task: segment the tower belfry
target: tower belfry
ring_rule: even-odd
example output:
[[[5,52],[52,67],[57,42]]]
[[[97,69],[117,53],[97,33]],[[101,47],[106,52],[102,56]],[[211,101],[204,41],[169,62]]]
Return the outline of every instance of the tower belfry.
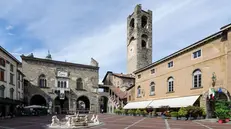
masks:
[[[133,73],[134,71],[146,66],[152,63],[152,11],[149,10],[147,11],[142,10],[142,8],[140,4],[137,4],[135,8],[133,13],[132,14],[128,16],[127,21],[127,73]]]

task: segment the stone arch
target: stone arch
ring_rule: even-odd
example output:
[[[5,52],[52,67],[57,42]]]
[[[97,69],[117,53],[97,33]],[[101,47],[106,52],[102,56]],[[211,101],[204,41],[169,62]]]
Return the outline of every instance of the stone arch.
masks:
[[[47,106],[47,101],[44,96],[43,96],[39,94],[37,94],[33,95],[30,99],[30,105],[38,105]]]
[[[104,113],[108,112],[108,107],[107,109],[108,105],[108,101],[109,101],[108,97],[104,96],[100,96],[99,100],[100,112],[104,111],[102,112]],[[103,109],[103,110],[102,111],[102,109]]]
[[[147,24],[148,19],[144,14],[141,18],[141,27],[144,28],[148,25]]]
[[[132,18],[129,25],[131,28],[134,28],[135,24],[135,22],[134,18]]]
[[[55,108],[55,112],[57,112],[59,114],[66,114],[68,112],[69,108],[69,104],[68,97],[65,95],[64,99],[60,99],[60,96],[59,95],[55,97],[54,102]]]
[[[133,38],[132,36],[129,41],[129,43],[135,40],[134,36]]]
[[[212,101],[208,99],[209,93],[209,91],[207,91],[203,93],[202,98],[202,103],[204,103],[204,105],[203,105],[206,110],[207,114],[207,117],[210,118],[215,117],[214,111],[215,109],[215,101],[213,101]],[[221,98],[226,100],[229,101],[230,101],[230,94],[228,90],[222,87],[218,87],[220,88],[216,87],[216,88],[214,87],[213,87],[215,91],[215,100],[216,100],[216,97],[219,101]]]
[[[90,101],[88,97],[84,95],[83,95],[79,97],[78,97],[77,101],[76,105],[77,104],[76,108],[78,109],[76,110],[84,110],[85,111],[90,110]]]

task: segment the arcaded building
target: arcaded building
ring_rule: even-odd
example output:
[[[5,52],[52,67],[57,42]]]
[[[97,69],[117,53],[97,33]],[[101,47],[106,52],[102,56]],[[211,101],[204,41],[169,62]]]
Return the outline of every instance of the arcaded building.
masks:
[[[98,62],[92,59],[90,65],[71,63],[72,62],[60,61],[52,60],[50,53],[46,58],[40,58],[34,57],[32,53],[31,55],[27,56],[22,55],[22,70],[26,77],[27,82],[25,84],[26,92],[25,90],[25,95],[28,105],[41,105],[49,107],[53,112],[60,113],[67,113],[67,111],[71,112],[80,111],[89,111],[96,112],[98,109],[98,100],[97,91],[99,75],[99,71]]]
[[[140,68],[136,65],[137,69],[132,72],[135,74],[135,86],[128,88],[128,99],[129,103],[123,109],[130,109],[145,108],[149,106],[157,109],[163,106],[167,106],[171,108],[176,108],[185,107],[191,105],[205,107],[208,117],[212,117],[214,114],[214,104],[209,98],[209,89],[213,88],[216,92],[215,95],[215,99],[230,101],[231,83],[231,24],[230,24],[223,27],[217,32],[191,45],[161,59],[157,61]],[[133,28],[130,30],[141,30],[143,24],[138,24],[142,20],[136,14],[140,14],[141,10],[141,6],[138,5],[135,10],[130,19],[135,18],[129,21],[128,28]],[[141,56],[137,56],[145,53],[140,53],[144,45],[142,40],[143,36],[137,35],[134,39],[138,40],[134,43],[137,48],[133,52],[136,58]],[[150,61],[151,55],[147,52],[147,57],[142,57],[148,61]],[[133,64],[142,64],[137,58]],[[129,36],[127,40],[131,42],[133,41],[133,37]],[[146,44],[145,50],[150,46],[150,44]],[[151,17],[148,17],[147,21],[151,21]],[[132,50],[128,49],[128,54],[131,53]],[[147,13],[143,13],[141,14],[148,15]],[[137,7],[140,11],[136,11]],[[136,24],[133,26],[134,20]],[[141,31],[142,33],[147,31]],[[128,57],[128,62],[130,61]],[[146,25],[152,24],[150,23]],[[133,55],[131,54],[127,56]]]

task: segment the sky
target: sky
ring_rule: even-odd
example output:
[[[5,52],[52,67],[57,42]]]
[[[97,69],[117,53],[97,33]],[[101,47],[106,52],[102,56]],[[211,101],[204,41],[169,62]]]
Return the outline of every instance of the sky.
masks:
[[[153,10],[153,62],[171,54],[172,53],[206,37],[218,31],[224,25],[231,23],[231,0],[128,0],[48,0],[0,0],[0,45],[20,60],[20,55],[26,55],[33,53],[35,57],[44,58],[50,50],[53,60],[65,61],[83,64],[90,64],[91,58],[93,58],[99,62],[99,77],[101,82],[107,71],[112,71],[118,73],[126,73],[126,31],[127,17],[133,12],[136,5],[141,3],[143,10]]]

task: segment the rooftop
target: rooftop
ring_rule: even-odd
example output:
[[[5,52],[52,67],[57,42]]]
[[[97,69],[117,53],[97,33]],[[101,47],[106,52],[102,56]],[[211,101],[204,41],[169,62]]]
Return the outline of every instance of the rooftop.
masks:
[[[37,61],[42,62],[55,64],[67,66],[71,66],[85,68],[93,69],[97,70],[100,68],[95,66],[90,65],[80,64],[68,62],[54,60],[41,58],[33,57],[33,54],[29,56],[25,56],[23,55],[21,56],[22,60],[24,60]]]

